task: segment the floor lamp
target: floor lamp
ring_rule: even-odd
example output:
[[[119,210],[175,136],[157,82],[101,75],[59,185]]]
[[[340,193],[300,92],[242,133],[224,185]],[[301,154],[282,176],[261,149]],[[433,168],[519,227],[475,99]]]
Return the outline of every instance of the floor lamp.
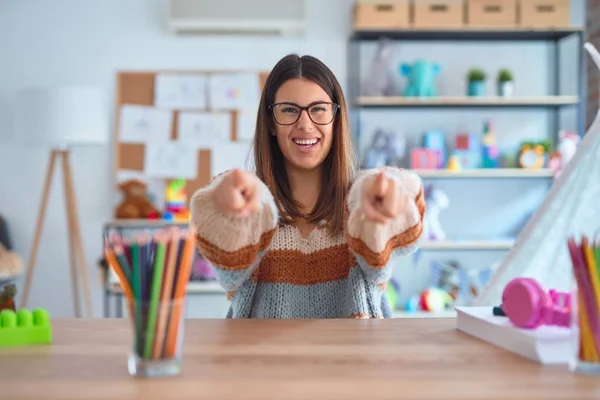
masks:
[[[68,245],[74,307],[75,317],[82,317],[80,302],[79,286],[81,282],[86,313],[89,318],[93,315],[88,274],[81,234],[74,186],[70,161],[70,151],[74,146],[107,144],[108,140],[108,123],[107,106],[103,93],[96,88],[80,87],[62,87],[58,88],[35,88],[23,90],[17,94],[15,102],[15,140],[33,146],[43,146],[50,149],[50,157],[46,172],[33,240],[25,273],[25,281],[22,299],[22,308],[27,307],[33,277],[53,178],[57,162],[61,162],[68,232]]]

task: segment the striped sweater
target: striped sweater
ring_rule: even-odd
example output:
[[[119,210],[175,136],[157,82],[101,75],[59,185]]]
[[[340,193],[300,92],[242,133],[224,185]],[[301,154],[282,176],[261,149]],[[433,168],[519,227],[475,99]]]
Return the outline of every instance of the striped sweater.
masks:
[[[264,183],[257,178],[260,189],[261,207],[258,213],[241,219],[220,213],[210,193],[225,175],[217,176],[205,187],[197,191],[191,199],[192,223],[197,232],[198,250],[214,268],[218,281],[227,292],[230,303],[228,318],[390,318],[391,312],[385,293],[385,287],[392,274],[392,258],[414,252],[421,235],[425,206],[422,182],[416,174],[410,171],[387,167],[384,172],[401,184],[410,197],[406,211],[385,225],[365,221],[360,206],[361,186],[369,174],[376,174],[378,170],[361,171],[349,191],[344,233],[334,237],[328,234],[327,224],[324,220],[304,239],[296,226],[281,223],[274,198]]]

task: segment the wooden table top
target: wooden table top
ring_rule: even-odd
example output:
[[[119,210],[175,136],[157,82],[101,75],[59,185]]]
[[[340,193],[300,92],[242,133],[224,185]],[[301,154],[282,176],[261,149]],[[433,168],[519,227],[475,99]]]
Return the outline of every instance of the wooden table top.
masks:
[[[186,320],[183,373],[177,377],[151,380],[129,377],[127,370],[127,355],[132,341],[128,321],[121,319],[54,319],[54,344],[0,349],[0,399],[79,399],[212,399],[303,399],[457,399],[586,399],[600,396],[600,378],[572,374],[566,367],[542,366],[473,338],[455,329],[455,319],[325,320]]]

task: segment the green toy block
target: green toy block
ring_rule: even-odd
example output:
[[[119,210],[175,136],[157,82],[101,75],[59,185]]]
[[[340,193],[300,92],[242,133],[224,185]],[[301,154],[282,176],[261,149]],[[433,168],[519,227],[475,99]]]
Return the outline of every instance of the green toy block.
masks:
[[[25,309],[21,309],[15,313],[11,310],[5,309],[0,312],[0,347],[16,346],[38,344],[48,344],[52,342],[52,329],[48,310],[37,308],[32,311]]]

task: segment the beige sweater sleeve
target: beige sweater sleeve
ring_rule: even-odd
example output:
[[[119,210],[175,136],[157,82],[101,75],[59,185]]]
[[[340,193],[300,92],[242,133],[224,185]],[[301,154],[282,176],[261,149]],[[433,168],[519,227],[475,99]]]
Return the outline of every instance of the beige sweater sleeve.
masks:
[[[216,177],[205,187],[198,190],[192,197],[190,202],[191,214],[191,223],[196,230],[198,250],[214,267],[219,281],[226,290],[236,290],[251,274],[258,264],[263,253],[269,246],[278,225],[278,212],[272,195],[264,183],[256,178],[260,193],[260,210],[255,214],[242,218],[221,213],[213,199],[212,192],[227,174],[232,172],[228,171]]]
[[[353,184],[348,197],[346,228],[347,240],[351,249],[357,257],[361,265],[368,275],[379,281],[384,281],[389,278],[391,272],[385,270],[392,255],[408,254],[414,251],[417,243],[423,232],[423,221],[425,210],[425,202],[422,182],[419,176],[414,172],[393,167],[384,167],[385,174],[401,185],[409,196],[408,205],[395,219],[384,225],[366,221],[362,218],[361,191],[367,177],[380,173],[381,169],[374,169],[361,172]]]

